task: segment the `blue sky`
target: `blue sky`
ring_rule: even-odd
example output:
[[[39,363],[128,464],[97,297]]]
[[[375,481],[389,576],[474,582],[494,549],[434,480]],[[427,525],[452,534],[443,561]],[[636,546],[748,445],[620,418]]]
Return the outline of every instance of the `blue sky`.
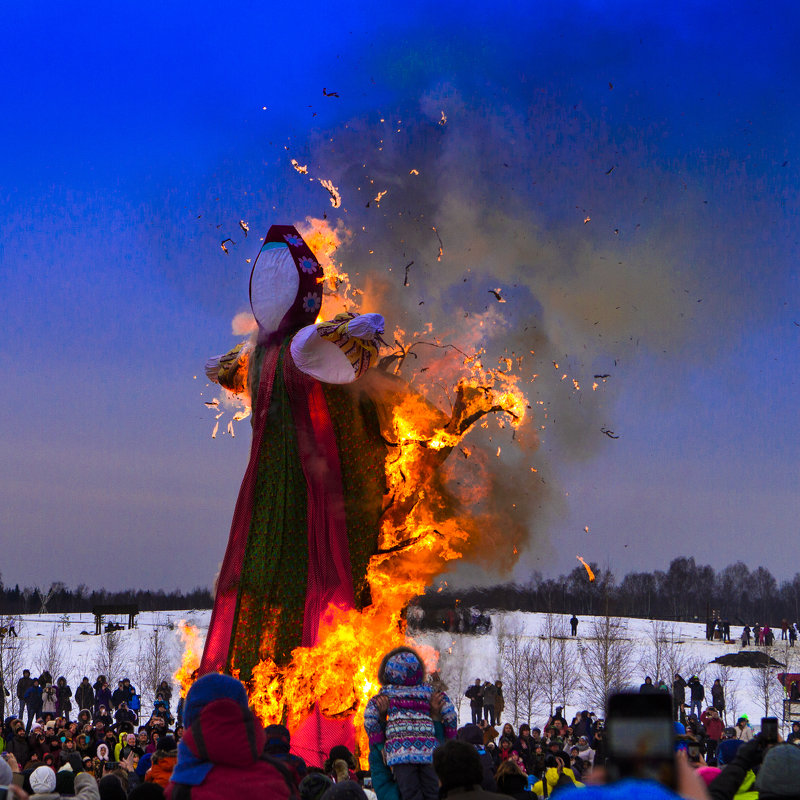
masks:
[[[170,586],[210,583],[221,557],[247,452],[247,430],[212,440],[202,363],[235,343],[229,320],[246,306],[248,264],[269,224],[325,214],[356,232],[342,256],[381,299],[390,325],[434,322],[456,342],[466,333],[460,309],[479,314],[487,308],[487,288],[503,287],[508,325],[486,342],[490,353],[537,335],[532,398],[546,403],[549,417],[533,462],[549,480],[542,494],[512,459],[502,475],[506,490],[528,495],[529,546],[515,574],[565,572],[578,553],[617,572],[664,567],[676,555],[692,555],[719,568],[739,558],[790,577],[797,522],[798,226],[798,12],[791,4],[677,3],[665,8],[633,2],[505,3],[305,4],[302,9],[261,3],[73,4],[30,3],[2,9],[0,165],[0,308],[3,320],[0,497],[4,583]],[[325,191],[290,168],[291,157],[340,186],[344,208],[332,210]],[[417,255],[412,285],[403,296],[394,276],[409,252]],[[390,190],[379,209],[362,202],[367,177]],[[555,359],[585,386],[572,394],[552,373]],[[447,244],[442,264],[431,259],[428,220]],[[612,374],[598,393],[585,390],[595,371]],[[218,245],[227,235],[237,242],[227,257]],[[251,235],[242,240],[239,219],[249,221]]]

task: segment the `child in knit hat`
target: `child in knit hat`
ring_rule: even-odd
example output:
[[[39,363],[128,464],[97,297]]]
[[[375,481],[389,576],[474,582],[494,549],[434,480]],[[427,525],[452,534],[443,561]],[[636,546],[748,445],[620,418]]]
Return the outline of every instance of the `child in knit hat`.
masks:
[[[437,745],[431,709],[431,699],[434,692],[433,687],[425,682],[425,668],[421,658],[412,648],[400,647],[391,651],[384,656],[378,671],[378,678],[382,687],[379,694],[369,700],[365,710],[364,723],[371,744],[382,747],[386,763],[391,769],[399,790],[402,800],[437,800],[439,793],[438,779],[433,766],[433,751]],[[452,701],[443,693],[441,716],[446,738],[450,739],[456,736],[457,716]],[[380,707],[387,707],[385,718]]]

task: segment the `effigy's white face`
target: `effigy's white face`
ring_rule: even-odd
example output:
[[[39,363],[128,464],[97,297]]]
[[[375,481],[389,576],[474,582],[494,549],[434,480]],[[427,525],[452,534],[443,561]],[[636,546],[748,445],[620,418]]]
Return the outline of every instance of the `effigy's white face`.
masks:
[[[299,275],[287,243],[267,243],[262,250],[252,272],[250,282],[250,291],[251,307],[255,318],[262,329],[269,332],[277,330],[285,314],[294,303],[299,287]]]

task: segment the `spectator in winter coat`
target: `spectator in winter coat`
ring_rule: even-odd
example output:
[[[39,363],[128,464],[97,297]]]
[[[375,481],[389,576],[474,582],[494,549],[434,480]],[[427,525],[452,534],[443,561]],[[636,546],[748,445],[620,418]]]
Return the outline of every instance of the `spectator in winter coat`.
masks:
[[[494,776],[495,766],[494,761],[490,753],[485,749],[483,738],[483,733],[479,726],[472,724],[467,724],[458,731],[457,736],[459,740],[470,744],[474,746],[478,754],[480,760],[482,771],[481,787],[488,792],[494,792],[497,788]]]
[[[796,744],[800,743],[800,722],[795,721],[792,725],[792,731],[787,738],[787,743],[792,744]]]
[[[749,724],[749,720],[746,716],[742,716],[737,720],[735,732],[736,738],[744,742],[748,742],[752,740],[754,736],[753,731]]]
[[[105,727],[109,728],[113,726],[114,722],[105,705],[100,705],[94,720],[96,728],[99,722]]]
[[[493,726],[499,722],[499,718],[496,714],[495,704],[497,695],[497,688],[493,683],[486,681],[483,685],[482,689],[483,707],[484,718]]]
[[[480,789],[483,772],[478,755],[474,747],[466,742],[455,740],[451,740],[434,750],[434,766],[440,787],[440,797],[445,798],[451,795],[462,800],[507,800],[507,796],[498,794]]]
[[[58,679],[56,684],[57,712],[60,716],[63,716],[66,722],[69,723],[69,714],[72,709],[72,704],[71,700],[73,693],[67,682],[65,677],[61,675]]]
[[[54,719],[57,712],[57,696],[55,687],[50,683],[45,686],[42,698],[42,704],[41,713],[45,719]]]
[[[111,692],[109,686],[106,682],[103,682],[100,687],[95,689],[95,715],[99,714],[101,708],[105,709],[106,713],[111,707]]]
[[[719,678],[716,678],[711,689],[711,694],[713,707],[721,714],[723,714],[725,710],[725,706],[724,689]]]
[[[673,716],[676,721],[680,721],[683,714],[683,709],[686,699],[685,691],[687,684],[680,674],[676,674],[673,683]]]
[[[126,701],[121,701],[120,705],[114,716],[117,730],[120,730],[123,725],[127,724],[134,725],[138,720],[138,718],[134,711],[128,708]]]
[[[117,687],[113,692],[111,696],[111,704],[114,709],[118,709],[123,702],[127,702],[129,696],[124,687],[123,682],[121,679],[118,683]]]
[[[746,625],[743,629],[741,640],[742,647],[746,647],[750,645],[750,637],[751,631],[750,627]]]
[[[482,690],[481,680],[477,678],[474,684],[467,689],[465,695],[470,701],[470,706],[473,724],[480,724],[483,717],[482,713],[483,709]]]
[[[522,724],[519,729],[519,734],[516,741],[515,748],[524,765],[524,770],[526,774],[530,774],[530,770],[533,762],[533,741],[530,734],[530,726],[526,724]]]
[[[658,690],[653,684],[651,676],[646,676],[643,684],[641,684],[639,692],[649,694],[654,694],[658,692]]]
[[[709,707],[701,716],[701,721],[705,729],[706,735],[708,739],[706,743],[706,762],[709,763],[714,760],[717,747],[722,738],[724,728],[724,724],[717,711],[714,707]]]
[[[378,679],[381,684],[380,695],[388,696],[389,702],[385,723],[374,696],[367,704],[364,714],[364,726],[372,745],[383,745],[386,763],[391,768],[403,800],[422,797],[426,800],[438,800],[438,789],[435,772],[432,766],[433,751],[437,744],[431,710],[432,686],[424,682],[425,670],[421,657],[411,648],[399,647],[384,655],[378,671]],[[443,694],[442,720],[446,739],[456,736],[457,716],[452,702]]]
[[[496,690],[495,707],[496,720],[499,722],[504,711],[505,706],[502,688],[502,680],[496,680],[495,683]]]
[[[264,753],[274,759],[283,763],[290,773],[298,786],[306,774],[307,768],[303,759],[299,756],[290,753],[291,740],[289,730],[284,725],[275,724],[265,727],[265,733],[267,738]]]
[[[249,798],[268,797],[272,800],[286,800],[297,797],[297,790],[287,772],[278,764],[262,754],[266,739],[264,730],[248,706],[248,697],[243,684],[234,678],[211,672],[197,680],[189,690],[184,709],[185,734],[178,746],[177,762],[166,791],[167,800],[186,798],[193,800],[226,800],[230,798]]]
[[[28,762],[33,751],[26,732],[25,728],[20,721],[14,729],[14,735],[6,743],[6,751],[12,753],[19,764],[23,769]]]
[[[42,688],[39,684],[38,679],[33,679],[32,683],[26,691],[24,697],[24,703],[28,716],[26,732],[29,732],[33,721],[42,711]]]
[[[539,797],[549,797],[554,791],[559,791],[563,788],[584,787],[583,783],[579,782],[575,776],[567,757],[566,765],[561,758],[550,755],[546,757],[544,777],[533,786],[530,791]]]
[[[577,747],[580,757],[585,762],[587,762],[590,767],[594,765],[595,756],[595,752],[589,745],[589,741],[587,736],[581,735],[578,740]]]
[[[702,710],[702,703],[705,697],[705,693],[704,689],[697,675],[693,675],[690,679],[687,684],[690,690],[690,713],[695,713],[699,717]]]
[[[81,682],[75,692],[75,699],[79,711],[85,709],[94,709],[94,690],[93,690],[88,677],[84,676]]]
[[[33,683],[33,679],[31,678],[29,669],[24,669],[22,677],[17,681],[16,692],[18,700],[18,715],[21,719],[23,715],[23,710],[25,706],[25,694],[27,690]]]
[[[159,739],[157,745],[152,757],[151,767],[147,771],[145,775],[145,782],[157,784],[166,789],[170,779],[174,768],[177,762],[177,744],[174,737],[166,736]]]
[[[515,798],[515,800],[527,800],[531,797],[528,788],[528,780],[527,776],[518,766],[515,762],[508,760],[502,763],[498,768],[496,778],[498,792],[502,794]]]
[[[736,727],[729,727],[724,729],[722,741],[718,745],[716,754],[717,764],[721,768],[732,761],[738,749],[744,743],[736,737]]]
[[[577,633],[579,621],[576,615],[574,613],[570,620],[571,630],[572,636],[575,637]]]

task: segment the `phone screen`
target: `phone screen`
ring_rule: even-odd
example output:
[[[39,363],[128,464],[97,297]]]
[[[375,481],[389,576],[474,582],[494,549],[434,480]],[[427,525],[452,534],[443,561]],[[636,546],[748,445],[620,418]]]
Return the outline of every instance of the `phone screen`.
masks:
[[[778,719],[775,717],[764,717],[761,721],[761,732],[768,743],[773,744],[778,742]]]
[[[608,769],[611,776],[615,778],[633,777],[655,780],[671,788],[675,788],[675,735],[670,696],[666,693],[651,694],[619,693],[609,698],[606,726],[609,760]]]

